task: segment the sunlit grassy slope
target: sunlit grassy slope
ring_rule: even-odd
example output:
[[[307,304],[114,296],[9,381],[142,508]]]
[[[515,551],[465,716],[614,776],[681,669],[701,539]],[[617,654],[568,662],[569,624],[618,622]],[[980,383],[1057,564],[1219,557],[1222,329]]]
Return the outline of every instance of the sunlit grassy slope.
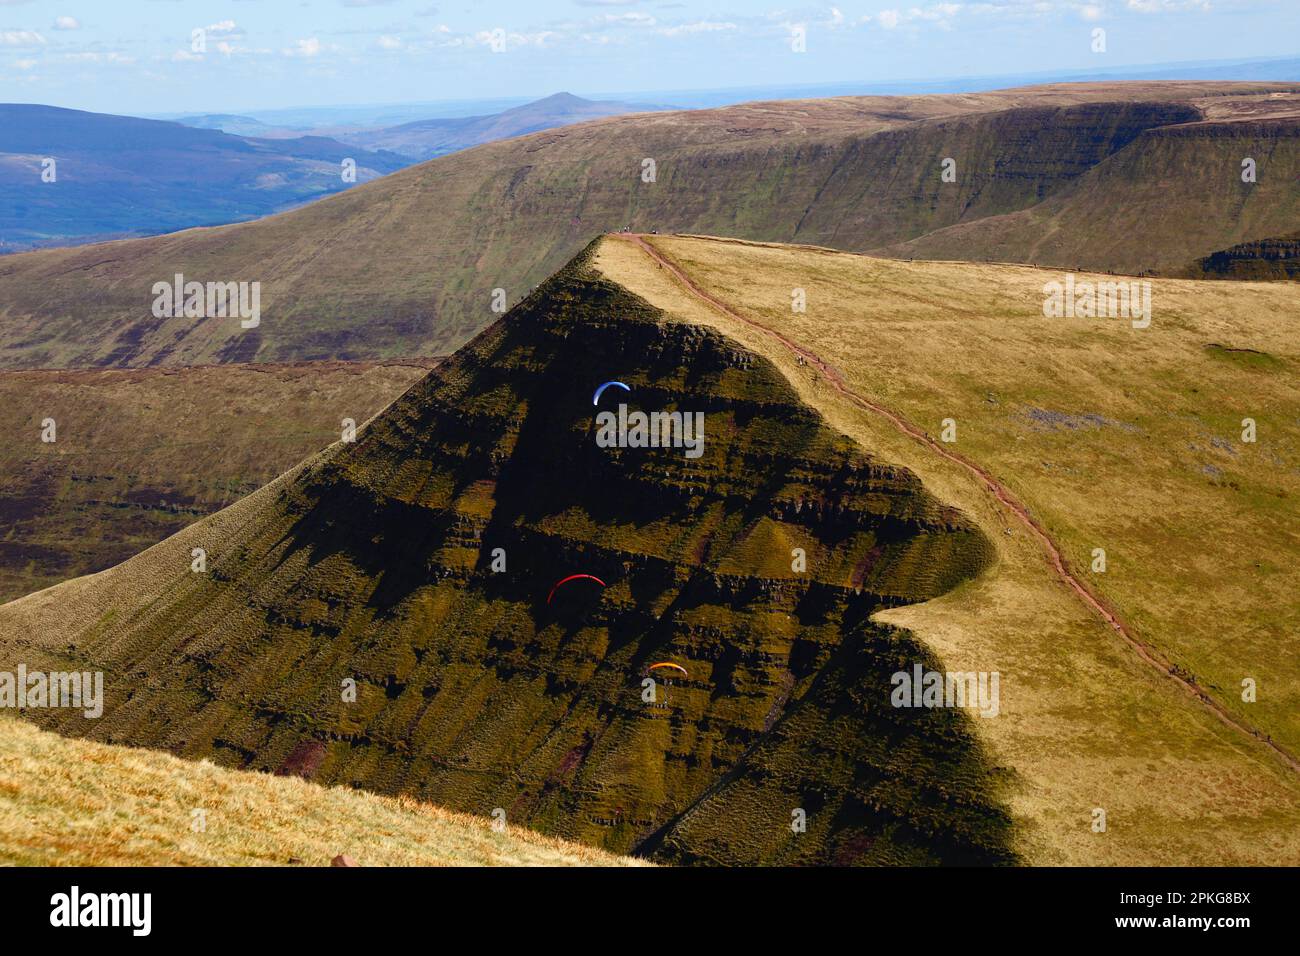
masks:
[[[1152,327],[1141,331],[1120,320],[1045,319],[1042,284],[1060,274],[1020,267],[887,261],[808,248],[764,246],[698,238],[656,237],[651,241],[705,289],[740,312],[808,347],[840,370],[854,389],[938,435],[945,417],[958,422],[956,450],[992,471],[1061,543],[1073,566],[1149,642],[1231,711],[1294,750],[1300,748],[1300,602],[1297,597],[1300,398],[1294,330],[1300,311],[1293,286],[1156,281]],[[954,669],[998,670],[1002,675],[1003,716],[976,722],[998,762],[1016,769],[1021,785],[1015,805],[1026,857],[1042,862],[1300,862],[1300,779],[1261,744],[1231,729],[1133,652],[1055,577],[1040,546],[976,478],[841,398],[783,347],[685,294],[676,280],[626,241],[606,240],[596,259],[602,271],[679,319],[716,326],[778,363],[808,402],[877,455],[912,468],[932,492],[974,517],[997,544],[999,563],[978,580],[934,601],[877,615],[912,629]],[[1258,441],[1241,442],[1241,418],[1257,419]],[[1106,573],[1091,575],[1092,548],[1107,552]],[[1258,702],[1242,702],[1241,681],[1256,679]],[[1091,832],[1095,808],[1107,810],[1107,833]],[[795,287],[807,292],[806,314],[790,309]]]
[[[0,719],[0,864],[89,866],[228,865],[328,865],[334,856],[345,853],[359,865],[488,865],[597,866],[645,864],[514,827],[495,833],[488,818],[455,813],[407,798],[388,798],[341,788],[324,788],[297,778],[228,770],[206,762],[184,761],[163,753],[64,738],[15,719]]]

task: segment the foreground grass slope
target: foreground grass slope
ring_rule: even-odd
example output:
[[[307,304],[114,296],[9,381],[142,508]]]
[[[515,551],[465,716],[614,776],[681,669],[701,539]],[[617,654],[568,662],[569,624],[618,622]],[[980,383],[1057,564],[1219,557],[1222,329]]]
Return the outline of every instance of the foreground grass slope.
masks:
[[[433,360],[410,360],[400,363],[320,363],[241,365],[169,369],[0,372],[0,488],[0,603],[70,578],[108,568],[260,487],[341,436],[345,417],[361,424],[427,372]],[[55,420],[54,442],[41,441],[46,418]]]
[[[405,798],[389,798],[338,788],[324,788],[296,778],[222,769],[210,763],[185,761],[161,753],[64,738],[18,720],[0,719],[0,866],[169,866],[290,865],[327,866],[336,855],[345,854],[362,866],[507,866],[587,866],[640,865],[635,861],[513,827],[495,833],[489,819],[455,813]]]
[[[1152,327],[1140,331],[1119,320],[1044,319],[1041,308],[1046,271],[1009,267],[889,261],[796,247],[773,247],[700,238],[651,237],[649,241],[704,289],[744,316],[820,355],[858,391],[939,436],[944,417],[958,422],[956,451],[990,469],[1064,546],[1070,562],[1154,646],[1232,712],[1294,749],[1297,745],[1297,531],[1292,503],[1300,492],[1296,462],[1300,401],[1294,376],[1296,301],[1289,285],[1157,281]],[[598,268],[676,318],[717,328],[774,361],[829,422],[881,456],[908,466],[942,499],[974,518],[997,547],[995,567],[968,586],[924,604],[882,612],[877,619],[909,627],[952,669],[1001,672],[1003,713],[975,725],[995,761],[1014,769],[1018,850],[1031,861],[1079,863],[1300,863],[1300,789],[1295,772],[1258,742],[1228,727],[1163,674],[1146,664],[1056,577],[1043,550],[979,479],[849,402],[783,344],[707,305],[629,241],[606,241],[597,256]],[[1259,442],[1240,443],[1240,418],[1258,418]],[[1093,547],[1107,549],[1107,571],[1090,576]],[[1241,679],[1257,680],[1258,701],[1241,701]],[[793,288],[807,290],[807,313],[791,312]],[[1107,832],[1091,830],[1097,809],[1107,811]]]
[[[261,221],[78,249],[52,250],[0,259],[0,367],[27,368],[386,358],[447,353],[495,320],[494,289],[516,303],[596,235],[629,225],[638,230],[703,232],[755,239],[814,243],[861,251],[1039,207],[1114,159],[1137,179],[1105,178],[1099,204],[1055,234],[1061,256],[1099,265],[1093,252],[1137,272],[1161,249],[1183,249],[1179,264],[1241,242],[1297,229],[1294,191],[1281,159],[1295,122],[1287,113],[1295,84],[1132,83],[1078,84],[961,95],[857,98],[748,104],[715,110],[645,114],[584,123],[464,151],[351,189],[321,202]],[[1184,179],[1200,149],[1168,151],[1146,131],[1175,127],[1194,130],[1241,99],[1255,106],[1274,93],[1284,98],[1264,101],[1275,126],[1231,146],[1279,158],[1253,191],[1242,193],[1237,179],[1215,180],[1211,164],[1200,178]],[[262,324],[244,331],[237,319],[155,318],[153,286],[180,273],[189,281],[261,282]],[[1110,227],[1132,191],[1160,197],[1174,178],[1187,185],[1180,204],[1170,204],[1135,229]],[[1000,256],[1001,227],[960,257]],[[944,158],[957,162],[955,182],[940,180]],[[1112,250],[1106,237],[1141,235]]]
[[[873,612],[935,597],[980,573],[992,546],[961,514],[936,502],[908,472],[871,458],[809,411],[769,363],[712,331],[680,325],[593,271],[585,254],[379,415],[352,445],[336,444],[267,487],[115,568],[0,606],[0,666],[104,671],[106,710],[98,721],[70,711],[29,710],[28,718],[67,733],[158,748],[248,769],[301,771],[317,781],[406,794],[482,815],[502,806],[512,821],[621,852],[637,849],[668,861],[744,863],[998,863],[1015,859],[1003,798],[1007,771],[989,764],[964,711],[891,708],[891,673],[937,661],[904,630],[871,623]],[[592,389],[617,375],[636,407],[705,414],[706,440],[698,458],[679,448],[600,448],[594,438]],[[686,671],[668,681],[650,665],[664,660]],[[207,550],[208,572],[191,571],[193,548]],[[580,572],[590,578],[552,593],[559,578]],[[807,833],[790,829],[795,810],[807,813]],[[792,562],[795,547],[807,555],[807,570]]]

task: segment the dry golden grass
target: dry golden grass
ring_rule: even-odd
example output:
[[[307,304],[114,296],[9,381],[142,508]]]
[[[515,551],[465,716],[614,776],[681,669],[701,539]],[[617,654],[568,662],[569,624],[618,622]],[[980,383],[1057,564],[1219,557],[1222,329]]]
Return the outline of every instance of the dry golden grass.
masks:
[[[64,738],[12,718],[0,720],[0,865],[327,865],[336,854],[347,854],[360,865],[509,866],[608,866],[645,864],[513,827],[494,833],[488,819],[448,811],[406,798],[390,798],[339,788],[323,788],[297,778],[227,770],[205,762],[187,762],[162,753]],[[203,828],[196,831],[195,811],[203,811]]]
[[[821,250],[659,236],[652,241],[709,293],[830,361],[858,393],[894,409],[937,435],[946,416],[959,422],[957,450],[989,469],[1029,507],[1085,573],[1094,545],[1108,549],[1109,571],[1089,580],[1146,639],[1183,666],[1245,720],[1294,745],[1298,735],[1296,563],[1300,547],[1287,507],[1299,492],[1294,454],[1300,406],[1293,376],[1263,374],[1203,349],[1207,342],[1268,352],[1287,370],[1298,360],[1285,329],[1298,318],[1294,287],[1155,282],[1153,327],[1135,331],[1119,320],[1048,320],[1041,317],[1042,285],[1053,273],[1021,267],[885,261]],[[883,613],[881,619],[911,628],[955,670],[998,670],[1002,675],[1002,716],[975,722],[998,764],[1015,769],[1020,848],[1030,862],[1089,864],[1300,864],[1300,778],[1259,743],[1231,729],[1137,656],[1054,575],[1040,546],[974,476],[847,401],[769,336],[707,307],[628,242],[606,240],[596,260],[605,273],[682,320],[713,325],[777,362],[808,402],[873,453],[914,470],[932,492],[976,518],[996,542],[1000,560],[988,574],[936,601]],[[1098,415],[1112,424],[1051,430],[1029,408],[1072,416]],[[1246,414],[1259,419],[1261,439],[1256,446],[1217,447]],[[1246,674],[1259,680],[1260,702],[1246,705],[1235,691]],[[791,288],[807,289],[808,313],[791,314]],[[1107,810],[1107,833],[1092,833],[1092,809]],[[1213,463],[1228,480],[1210,482],[1202,466]]]

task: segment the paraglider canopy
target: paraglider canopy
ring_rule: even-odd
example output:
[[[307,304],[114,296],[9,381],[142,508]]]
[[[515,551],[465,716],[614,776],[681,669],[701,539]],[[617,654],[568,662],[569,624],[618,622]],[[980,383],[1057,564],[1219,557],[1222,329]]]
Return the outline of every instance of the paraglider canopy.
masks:
[[[630,392],[630,387],[620,381],[607,381],[599,386],[595,391],[593,398],[593,405],[597,405],[602,394],[609,386],[618,386],[626,391]]]
[[[594,581],[604,587],[606,586],[605,582],[592,574],[580,573],[567,576],[556,583],[551,590],[546,603],[550,604],[552,599],[559,588],[569,582],[580,579],[588,579]]]
[[[678,664],[670,662],[658,662],[650,665],[647,669],[647,672],[652,671],[658,668],[665,668],[674,670],[680,673],[684,677],[689,677],[688,673],[685,668]]]

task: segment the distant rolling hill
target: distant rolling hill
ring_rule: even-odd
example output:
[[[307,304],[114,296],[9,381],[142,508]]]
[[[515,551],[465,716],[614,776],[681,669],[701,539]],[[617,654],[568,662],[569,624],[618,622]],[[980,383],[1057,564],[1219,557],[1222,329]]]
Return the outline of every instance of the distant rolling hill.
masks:
[[[274,126],[252,117],[234,114],[200,114],[177,117],[174,121],[193,128],[218,130],[237,136],[264,138],[282,138],[301,137],[314,132],[309,129]]]
[[[278,216],[259,221],[81,249],[48,250],[0,259],[0,367],[19,368],[381,358],[448,353],[494,320],[499,296],[514,304],[597,234],[624,227],[817,244],[853,251],[888,248],[903,256],[997,258],[1133,272],[1184,268],[1191,260],[1251,239],[1289,234],[1300,226],[1294,178],[1297,84],[1161,83],[1066,84],[987,93],[755,103],[715,110],[651,113],[592,121],[462,150]],[[260,282],[263,321],[252,330],[231,319],[154,316],[152,287],[178,273],[195,282]],[[1261,156],[1259,181],[1247,190],[1239,179],[1240,155]],[[954,181],[940,179],[946,158],[954,160]]]
[[[407,161],[395,155],[365,150],[324,137],[310,136],[291,139],[257,139],[167,122],[25,104],[4,104],[0,106],[0,251],[158,233],[260,217],[348,187],[341,174],[343,159],[355,159],[358,183],[402,167]],[[54,159],[53,181],[44,180],[45,159]]]
[[[385,127],[352,127],[338,123],[310,128],[271,125],[253,117],[234,114],[206,114],[178,117],[176,121],[196,128],[221,130],[234,135],[268,138],[302,137],[312,132],[371,151],[387,151],[401,156],[411,164],[486,143],[598,118],[671,109],[641,104],[588,100],[563,92],[492,114],[428,118]]]
[[[374,150],[387,150],[420,161],[489,142],[594,119],[624,114],[652,111],[657,107],[608,101],[591,101],[566,93],[558,93],[546,98],[492,115],[423,120],[382,129],[337,133],[338,139]]]

